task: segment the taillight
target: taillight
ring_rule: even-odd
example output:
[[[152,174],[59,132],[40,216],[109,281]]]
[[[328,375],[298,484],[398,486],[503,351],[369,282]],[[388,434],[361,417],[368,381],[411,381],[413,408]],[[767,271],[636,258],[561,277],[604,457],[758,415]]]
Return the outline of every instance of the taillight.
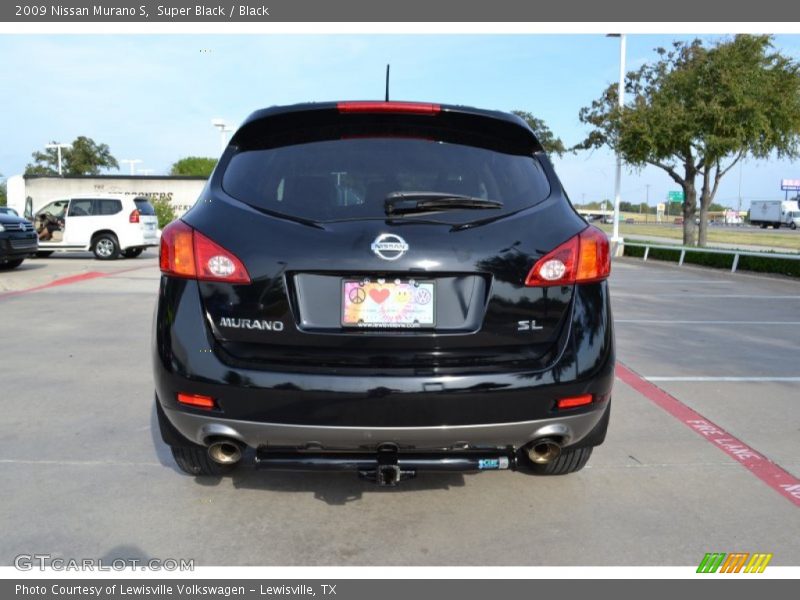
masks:
[[[590,226],[537,261],[526,278],[525,285],[540,287],[599,281],[609,277],[611,267],[608,237],[600,230]]]
[[[246,284],[250,283],[250,278],[243,264],[237,257],[197,231],[194,231],[194,254],[197,278],[201,280],[221,280],[231,283],[241,283]]]
[[[193,236],[194,230],[182,221],[176,220],[165,227],[162,232],[160,247],[160,270],[165,274],[189,278],[196,278],[196,273],[193,246]]]
[[[129,218],[129,222],[132,223],[139,223],[140,221],[140,212],[138,209],[134,209],[130,214]]]
[[[379,101],[351,101],[337,103],[337,107],[340,113],[390,113],[423,114],[432,115],[440,113],[441,109],[440,105],[436,104],[415,102],[399,102],[391,101],[387,102]]]
[[[166,226],[162,232],[160,254],[160,266],[162,273],[180,277],[211,281],[222,281],[230,283],[245,284],[250,283],[250,277],[244,265],[236,256],[180,220],[176,220]]]

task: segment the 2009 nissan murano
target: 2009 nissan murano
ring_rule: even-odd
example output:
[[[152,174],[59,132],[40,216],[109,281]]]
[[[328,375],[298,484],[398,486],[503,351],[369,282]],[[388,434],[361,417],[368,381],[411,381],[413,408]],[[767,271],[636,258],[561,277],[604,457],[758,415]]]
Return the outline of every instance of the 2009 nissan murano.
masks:
[[[372,101],[304,104],[255,111],[234,135],[196,205],[162,232],[160,262],[162,274],[154,328],[154,371],[160,432],[181,469],[194,475],[221,475],[234,467],[251,447],[257,468],[291,470],[349,470],[383,485],[393,485],[422,471],[473,471],[514,468],[540,474],[562,475],[582,468],[607,431],[614,366],[614,340],[607,279],[611,267],[607,237],[576,214],[538,140],[523,120],[506,113],[426,103]]]

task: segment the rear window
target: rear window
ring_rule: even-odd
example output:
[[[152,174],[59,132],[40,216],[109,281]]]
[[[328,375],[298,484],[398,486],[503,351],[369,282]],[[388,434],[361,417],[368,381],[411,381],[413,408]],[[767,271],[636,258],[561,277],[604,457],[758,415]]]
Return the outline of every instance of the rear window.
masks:
[[[143,198],[136,198],[134,201],[141,215],[148,216],[153,216],[156,214],[154,208],[147,199]]]
[[[395,137],[355,137],[349,138],[317,141],[262,149],[248,149],[233,156],[224,172],[222,186],[228,194],[255,207],[281,214],[317,221],[329,221],[352,218],[385,217],[384,200],[391,192],[427,192],[457,194],[502,202],[503,209],[454,210],[432,214],[422,214],[417,217],[453,223],[467,222],[516,211],[537,204],[549,195],[550,186],[546,175],[535,156],[463,144],[427,139]]]

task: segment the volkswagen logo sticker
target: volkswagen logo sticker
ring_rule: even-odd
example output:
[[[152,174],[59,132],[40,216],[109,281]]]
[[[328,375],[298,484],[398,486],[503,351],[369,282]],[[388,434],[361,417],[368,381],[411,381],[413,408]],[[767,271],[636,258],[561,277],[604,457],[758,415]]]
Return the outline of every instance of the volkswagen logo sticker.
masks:
[[[394,234],[387,234],[385,233],[378,236],[371,245],[371,249],[379,258],[390,261],[397,260],[407,252],[409,247],[405,240],[399,236]]]

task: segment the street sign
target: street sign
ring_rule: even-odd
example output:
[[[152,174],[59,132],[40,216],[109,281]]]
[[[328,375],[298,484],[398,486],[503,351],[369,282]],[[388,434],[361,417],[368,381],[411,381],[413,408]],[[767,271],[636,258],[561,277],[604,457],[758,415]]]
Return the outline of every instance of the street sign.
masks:
[[[800,179],[783,179],[781,182],[781,191],[800,191]]]
[[[681,190],[677,191],[668,191],[668,201],[672,203],[682,203],[684,200],[684,192]]]

